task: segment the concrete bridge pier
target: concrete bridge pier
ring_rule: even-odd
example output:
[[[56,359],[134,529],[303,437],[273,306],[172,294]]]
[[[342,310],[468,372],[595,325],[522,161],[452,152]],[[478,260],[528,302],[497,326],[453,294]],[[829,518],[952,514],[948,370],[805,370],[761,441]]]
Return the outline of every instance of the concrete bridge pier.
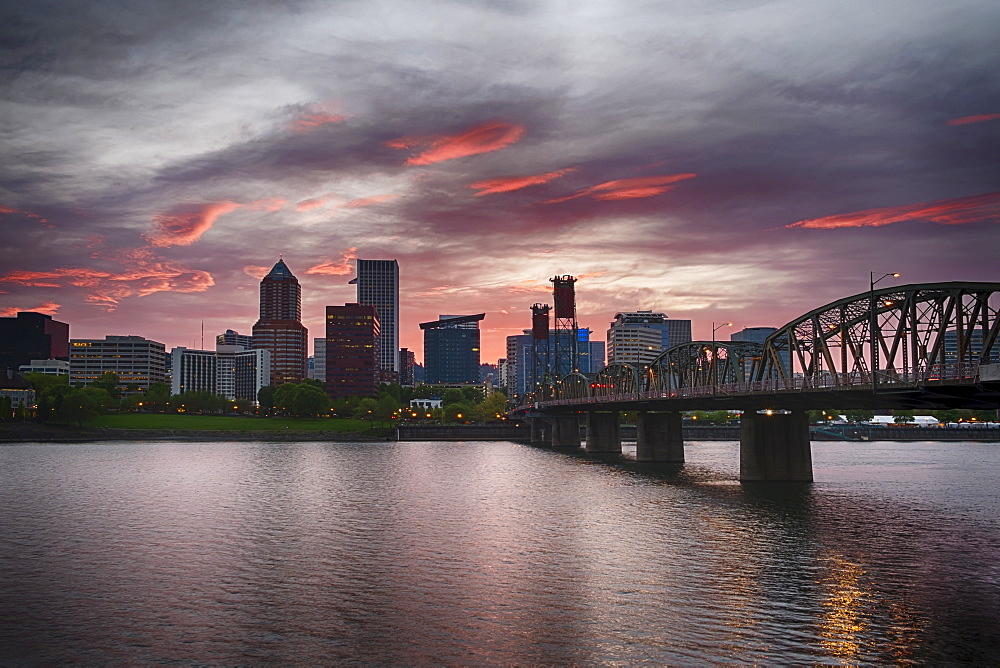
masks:
[[[664,413],[656,413],[640,412],[637,416],[637,438],[636,461],[641,462],[660,462],[683,463],[685,459],[682,430],[682,417],[680,412],[673,411]]]
[[[618,412],[604,413],[588,412],[586,418],[586,443],[585,448],[588,453],[621,453],[620,417]]]
[[[804,411],[787,412],[776,412],[770,415],[753,412],[744,413],[741,418],[740,466],[740,482],[800,481],[813,482],[808,414]]]
[[[581,444],[579,426],[579,419],[576,417],[547,417],[545,419],[550,428],[551,438],[551,447],[556,448],[579,448]]]
[[[543,445],[548,443],[548,433],[547,425],[543,419],[539,418],[529,418],[530,432],[530,443],[533,445]]]

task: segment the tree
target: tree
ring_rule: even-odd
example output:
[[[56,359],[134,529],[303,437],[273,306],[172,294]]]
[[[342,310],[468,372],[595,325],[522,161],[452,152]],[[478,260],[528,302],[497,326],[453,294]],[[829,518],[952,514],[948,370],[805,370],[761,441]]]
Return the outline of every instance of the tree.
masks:
[[[268,412],[276,406],[274,396],[277,389],[272,385],[268,385],[261,388],[258,392],[257,397],[261,410]]]
[[[857,423],[869,421],[873,419],[876,411],[863,409],[847,409],[844,414],[848,422]]]
[[[894,418],[894,423],[900,424],[903,423],[909,423],[915,421],[914,412],[913,410],[893,410]]]
[[[66,374],[57,375],[43,374],[35,372],[24,373],[23,378],[31,384],[36,393],[36,397],[38,397],[54,388],[60,386],[69,387],[69,376]]]
[[[453,388],[449,388],[444,391],[441,396],[443,406],[447,406],[453,404],[465,402],[465,397],[461,389]]]
[[[311,385],[325,392],[325,383],[317,379],[307,378],[302,380],[300,384],[304,384]]]
[[[159,411],[164,410],[166,404],[170,399],[170,394],[171,388],[167,383],[157,382],[150,385],[145,394],[142,400],[143,405]]]
[[[461,391],[465,402],[469,405],[474,405],[483,401],[483,392],[478,386],[469,386],[461,388]]]
[[[116,401],[120,396],[120,378],[116,372],[107,371],[102,373],[100,377],[90,383],[90,387],[102,389],[106,391],[112,400]]]
[[[353,417],[356,419],[368,420],[372,429],[374,425],[375,413],[378,407],[376,400],[367,396],[358,403],[354,410]]]
[[[0,419],[7,420],[13,416],[12,400],[9,396],[0,397]]]
[[[285,386],[292,385],[287,394],[287,398],[283,405],[297,417],[309,416],[315,419],[318,414],[327,412],[331,404],[329,396],[321,389],[312,384],[303,382],[299,384],[289,384],[283,385],[279,388],[279,393]]]
[[[82,427],[84,422],[94,418],[100,413],[94,397],[95,393],[79,388],[67,388],[67,392],[62,392],[57,398],[53,413],[53,420],[60,423],[71,424],[75,423],[78,427]]]

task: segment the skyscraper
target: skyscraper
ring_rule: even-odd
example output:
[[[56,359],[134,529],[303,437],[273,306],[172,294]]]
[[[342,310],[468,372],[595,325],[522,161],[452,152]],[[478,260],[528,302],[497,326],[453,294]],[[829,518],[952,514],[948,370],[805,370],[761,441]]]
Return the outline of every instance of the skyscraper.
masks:
[[[378,360],[381,370],[399,372],[398,354],[399,334],[399,273],[397,260],[373,260],[357,259],[357,276],[352,282],[357,284],[357,303],[375,307],[381,327],[381,334]]]
[[[283,261],[281,258],[262,280],[260,286],[260,317],[252,331],[253,348],[271,351],[271,384],[277,386],[287,382],[301,382],[307,375],[308,342],[306,329],[301,322],[301,289],[297,280]]]
[[[326,392],[333,398],[356,396],[368,397],[377,394],[379,371],[378,361],[380,325],[375,307],[353,303],[349,303],[342,306],[326,306],[325,377]]]
[[[633,312],[618,312],[607,333],[607,348],[608,362],[618,362],[634,364],[647,364],[664,351],[676,345],[691,341],[691,320],[672,320],[662,313],[641,310]]]
[[[480,350],[480,333],[478,322],[484,318],[485,314],[462,316],[439,316],[439,320],[421,323],[420,327],[424,332],[424,359],[426,366],[425,383],[430,384],[477,384],[479,380]]]

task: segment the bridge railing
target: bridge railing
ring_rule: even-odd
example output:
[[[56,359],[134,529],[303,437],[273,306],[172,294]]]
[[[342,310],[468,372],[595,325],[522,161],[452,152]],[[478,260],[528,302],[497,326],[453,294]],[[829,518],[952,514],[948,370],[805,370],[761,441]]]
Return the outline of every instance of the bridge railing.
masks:
[[[863,389],[872,387],[872,378],[869,372],[831,373],[808,377],[778,378],[756,381],[675,388],[668,390],[656,389],[622,394],[550,400],[539,403],[546,406],[610,403],[628,401],[718,396],[752,395],[823,390]],[[975,363],[934,364],[916,369],[881,369],[876,373],[877,389],[887,390],[933,384],[969,384],[977,381],[979,364]]]

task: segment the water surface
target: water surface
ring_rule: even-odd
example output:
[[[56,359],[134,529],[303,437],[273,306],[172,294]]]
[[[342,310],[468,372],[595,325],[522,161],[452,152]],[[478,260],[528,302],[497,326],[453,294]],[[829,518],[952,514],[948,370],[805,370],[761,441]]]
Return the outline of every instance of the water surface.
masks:
[[[740,485],[737,443],[689,443],[685,467],[638,465],[634,461],[570,455],[509,443],[115,443],[81,445],[29,444],[0,447],[0,654],[4,663],[390,663],[394,664],[881,663],[997,662],[1000,658],[1000,502],[996,493],[1000,445],[967,443],[813,443],[814,485]]]

